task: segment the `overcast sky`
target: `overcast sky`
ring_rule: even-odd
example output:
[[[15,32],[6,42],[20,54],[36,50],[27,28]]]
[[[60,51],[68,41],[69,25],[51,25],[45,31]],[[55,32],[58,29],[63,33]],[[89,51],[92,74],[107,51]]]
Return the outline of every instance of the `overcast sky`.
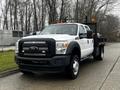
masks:
[[[114,9],[110,12],[113,13],[115,15],[119,16],[120,18],[120,3],[118,3],[118,4],[114,6]],[[120,1],[119,0],[119,2],[120,2]]]

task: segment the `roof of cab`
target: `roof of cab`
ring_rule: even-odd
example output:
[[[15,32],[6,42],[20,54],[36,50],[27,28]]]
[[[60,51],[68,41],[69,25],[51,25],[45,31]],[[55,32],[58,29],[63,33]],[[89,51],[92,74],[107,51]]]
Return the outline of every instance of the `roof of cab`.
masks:
[[[80,25],[84,25],[86,24],[78,23],[58,23],[54,24],[50,24],[53,25],[57,25],[68,24],[73,24]]]

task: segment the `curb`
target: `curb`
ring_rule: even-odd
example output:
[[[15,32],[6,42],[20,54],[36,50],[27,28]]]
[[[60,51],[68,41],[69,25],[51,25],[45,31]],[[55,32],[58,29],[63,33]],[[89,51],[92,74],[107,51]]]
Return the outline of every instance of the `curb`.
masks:
[[[10,69],[12,70],[8,70],[0,73],[0,78],[8,76],[19,72],[19,69]]]

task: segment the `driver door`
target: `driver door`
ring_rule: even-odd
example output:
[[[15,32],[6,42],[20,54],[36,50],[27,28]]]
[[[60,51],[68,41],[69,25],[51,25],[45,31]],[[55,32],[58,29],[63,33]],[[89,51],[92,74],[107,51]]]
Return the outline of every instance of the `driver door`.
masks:
[[[78,40],[81,50],[81,58],[83,58],[87,56],[87,48],[88,50],[87,43],[87,32],[83,25],[79,25],[79,39],[80,37],[79,42]]]

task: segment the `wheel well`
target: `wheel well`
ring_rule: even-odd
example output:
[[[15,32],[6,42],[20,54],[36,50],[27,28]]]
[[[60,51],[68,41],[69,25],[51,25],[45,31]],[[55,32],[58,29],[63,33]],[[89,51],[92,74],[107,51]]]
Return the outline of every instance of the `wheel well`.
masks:
[[[80,58],[80,49],[76,47],[72,50],[72,54],[77,54]]]

